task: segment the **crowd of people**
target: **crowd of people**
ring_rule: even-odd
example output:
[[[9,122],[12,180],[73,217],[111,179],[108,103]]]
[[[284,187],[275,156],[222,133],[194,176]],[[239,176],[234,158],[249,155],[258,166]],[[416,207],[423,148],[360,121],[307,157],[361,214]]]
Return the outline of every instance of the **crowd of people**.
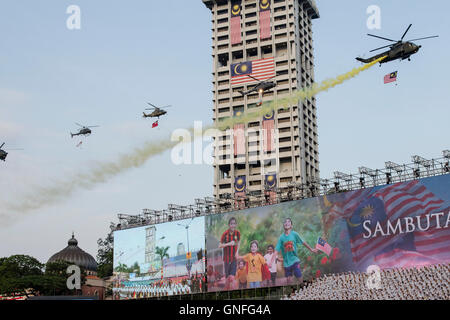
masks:
[[[368,285],[369,275],[365,273],[349,272],[338,274],[327,274],[305,285],[300,289],[294,292],[289,296],[284,296],[282,300],[450,300],[450,264],[439,265],[431,265],[418,268],[388,269],[380,271],[380,282],[378,286],[372,287]]]
[[[116,299],[128,299],[151,298],[168,296],[186,294],[202,292],[205,288],[206,280],[205,275],[193,275],[188,279],[184,279],[180,281],[176,282],[169,279],[166,279],[148,284],[140,284],[129,281],[124,282],[119,286],[113,288],[113,294]]]

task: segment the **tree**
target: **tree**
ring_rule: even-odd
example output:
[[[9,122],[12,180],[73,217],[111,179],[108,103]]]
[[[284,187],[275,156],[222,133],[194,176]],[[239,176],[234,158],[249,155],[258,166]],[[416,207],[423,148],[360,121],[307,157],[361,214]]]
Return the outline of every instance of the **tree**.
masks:
[[[41,280],[43,264],[33,257],[26,255],[15,255],[8,257],[0,258],[0,293],[4,295],[14,295],[16,294],[28,296],[29,293],[36,294],[41,284]]]
[[[97,240],[98,247],[99,245],[97,256],[97,265],[98,263],[97,271],[97,275],[101,278],[109,277],[113,275],[113,249],[114,245],[113,240],[113,233],[111,230],[103,240],[101,238]]]
[[[156,254],[160,256],[161,262],[161,277],[163,274],[163,259],[166,258],[164,257],[169,258],[168,251],[170,247],[169,246],[165,247],[158,247],[157,245],[156,250]]]

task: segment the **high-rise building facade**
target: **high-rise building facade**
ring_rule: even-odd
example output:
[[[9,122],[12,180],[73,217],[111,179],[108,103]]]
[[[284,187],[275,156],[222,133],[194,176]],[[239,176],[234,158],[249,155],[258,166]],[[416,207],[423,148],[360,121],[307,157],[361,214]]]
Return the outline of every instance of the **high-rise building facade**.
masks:
[[[262,103],[276,98],[281,99],[293,93],[297,89],[311,85],[314,81],[314,63],[312,33],[312,19],[320,18],[314,0],[202,0],[212,14],[213,100],[214,123],[226,118],[236,116],[243,112],[260,110]],[[318,144],[316,110],[316,102],[314,98],[298,103],[246,123],[236,125],[214,139],[214,196],[220,198],[229,195],[243,195],[260,192],[267,194],[269,190],[286,187],[292,182],[303,183],[319,176]],[[269,90],[248,92],[257,85],[259,81],[273,82],[276,86]]]

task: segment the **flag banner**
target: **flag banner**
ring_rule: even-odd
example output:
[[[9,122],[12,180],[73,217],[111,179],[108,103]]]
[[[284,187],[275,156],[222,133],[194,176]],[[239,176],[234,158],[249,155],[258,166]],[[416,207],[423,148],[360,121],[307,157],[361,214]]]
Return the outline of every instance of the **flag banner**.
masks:
[[[235,178],[235,185],[234,183],[235,192],[234,194],[236,199],[235,202],[235,207],[241,209],[245,208],[246,187],[246,176],[239,176]]]
[[[384,84],[385,84],[389,83],[394,82],[397,80],[397,71],[393,72],[389,74],[384,77]]]
[[[319,237],[316,244],[315,248],[323,252],[328,256],[330,256],[331,250],[332,252],[332,247],[321,237]]]
[[[244,155],[246,154],[245,141],[246,143],[245,134],[245,124],[243,123],[238,123],[233,126],[233,139],[234,155],[237,156]],[[234,116],[237,117],[241,116],[242,112],[243,111],[235,110],[234,112]]]
[[[233,1],[231,5],[230,31],[231,44],[234,45],[234,44],[238,44],[242,42],[241,31],[241,1]]]
[[[275,62],[273,57],[269,58],[250,61],[233,64],[230,66],[231,82],[232,86],[236,85],[240,85],[250,83],[257,83],[259,82],[250,77],[253,77],[261,81],[267,80],[275,76]]]
[[[259,2],[259,6],[260,10],[259,12],[260,34],[260,39],[267,39],[271,37],[271,15],[270,0],[260,0]]]
[[[271,111],[271,112],[263,116],[262,125],[263,134],[262,135],[262,139],[263,151],[266,152],[271,152],[275,151],[275,145],[276,145],[275,141],[274,126],[275,122],[274,117],[274,111]]]
[[[158,125],[158,121],[157,121],[153,123],[152,124],[152,128],[159,126]]]

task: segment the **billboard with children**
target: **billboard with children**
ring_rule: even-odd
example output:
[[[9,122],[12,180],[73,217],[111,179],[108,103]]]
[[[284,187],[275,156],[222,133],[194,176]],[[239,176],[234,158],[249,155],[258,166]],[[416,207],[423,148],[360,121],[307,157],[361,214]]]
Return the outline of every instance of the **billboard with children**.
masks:
[[[226,213],[207,216],[205,220],[207,256],[207,291],[219,291],[293,284],[329,273],[337,273],[349,271],[366,272],[369,266],[375,265],[382,269],[398,267],[407,267],[450,262],[450,174],[346,192]]]
[[[198,217],[189,219],[114,231],[114,254],[113,265],[115,277],[114,291],[118,298],[131,298],[164,296],[178,294],[204,292],[206,283],[205,274],[205,217]]]

